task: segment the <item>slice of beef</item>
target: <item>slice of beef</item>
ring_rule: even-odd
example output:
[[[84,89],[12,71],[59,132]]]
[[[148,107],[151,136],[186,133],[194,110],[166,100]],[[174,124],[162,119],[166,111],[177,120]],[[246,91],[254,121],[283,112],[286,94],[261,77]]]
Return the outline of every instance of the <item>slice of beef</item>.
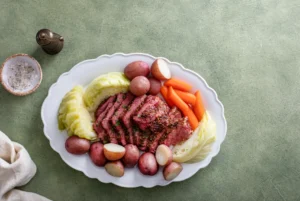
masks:
[[[106,142],[108,141],[108,137],[106,132],[104,128],[103,128],[101,123],[102,121],[105,117],[110,108],[112,107],[115,101],[111,102],[110,102],[105,109],[98,117],[95,122],[94,121],[93,127],[98,136],[98,137],[102,142]],[[114,96],[114,100],[116,97],[117,96]]]
[[[172,124],[180,119],[181,119],[181,114],[179,110],[175,107],[171,109],[167,115],[164,115],[159,118],[159,121],[156,121],[158,125],[158,127],[162,127],[160,126],[165,125],[164,129],[154,135],[149,138],[150,139],[150,143],[148,145],[149,151],[153,153],[155,152],[158,145],[162,143],[160,142],[163,141],[168,136],[168,132],[170,132],[170,126],[172,126]],[[153,128],[152,129],[153,131]]]
[[[144,132],[146,131],[141,131],[138,126],[134,123],[132,124],[133,126],[133,132],[134,144],[138,146],[140,145],[141,141],[141,137],[143,132]]]
[[[116,111],[113,116],[112,119],[112,124],[113,126],[116,130],[120,139],[119,141],[123,146],[127,144],[126,141],[125,135],[125,131],[123,128],[121,121],[121,116],[122,118],[127,111],[130,104],[134,98],[134,97],[135,96],[130,93],[126,93],[126,97],[122,102],[120,106]]]
[[[109,103],[113,103],[115,100],[116,96],[112,96],[108,98],[101,103],[95,113],[95,119],[97,119],[100,114],[105,110]]]
[[[163,132],[166,128],[168,124],[168,114],[169,108],[159,97],[150,95],[146,99],[144,104],[141,108],[133,118],[133,119],[138,126],[141,130],[141,131],[138,136],[137,134],[137,139],[141,139],[139,143],[137,140],[137,143],[141,150],[145,150],[154,142],[152,141],[156,141],[154,145],[150,148],[155,150],[159,141],[159,140],[163,134]],[[145,131],[146,130],[152,131],[149,133],[144,133]]]
[[[152,132],[157,133],[161,132],[166,129],[169,123],[169,115],[170,109],[168,105],[164,102],[160,100],[157,105],[156,107],[157,111],[156,114],[156,118],[149,127]]]
[[[164,125],[164,128],[158,132],[152,132],[152,135],[149,136],[148,142],[147,146],[148,146],[150,152],[155,153],[156,149],[159,144],[160,139],[163,137],[168,130],[168,128],[170,120],[170,116],[168,115],[163,115],[159,117],[159,120],[155,121],[157,125],[160,125],[159,127],[161,128],[162,127],[161,125]]]
[[[153,134],[150,130],[144,130],[146,131],[141,131],[139,134],[140,139],[140,143],[136,146],[138,146],[140,150],[145,151],[147,150],[148,141],[149,137]]]
[[[146,123],[140,123],[143,119],[142,113],[143,115],[147,109],[149,113],[155,113],[156,107],[155,109],[155,104],[158,103],[158,99],[154,98],[156,97],[150,95],[146,97],[144,103],[140,108],[140,109],[136,111],[137,112],[133,115],[134,129],[133,127],[134,137],[134,142],[139,148],[141,150],[146,151],[148,138],[150,136],[150,132],[148,131],[146,131],[146,129],[149,124],[146,125]],[[154,120],[155,116],[153,119]]]
[[[180,111],[177,107],[173,107],[170,111],[168,115],[169,115],[171,123],[174,123],[178,121],[178,119],[182,118],[182,115]]]
[[[133,122],[135,123],[134,132],[134,137],[135,143],[139,148],[141,150],[145,151],[147,147],[148,143],[148,137],[152,135],[151,134],[147,128],[150,124],[151,126],[150,120],[154,121],[155,119],[155,115],[149,116],[149,114],[154,114],[157,112],[156,105],[159,101],[155,96],[150,95],[146,97],[146,98],[143,105],[136,112],[133,116]]]
[[[176,134],[176,138],[170,143],[173,145],[177,144],[188,139],[189,139],[192,134],[193,130],[192,130],[189,122],[187,117],[186,117],[181,120],[183,121],[180,121],[178,126],[177,127]]]
[[[179,121],[174,123],[170,126],[170,132],[169,132],[167,137],[163,142],[163,144],[165,144],[168,146],[178,144],[178,143],[188,139],[191,135],[192,134],[192,130],[188,121],[187,117],[186,117],[179,119]]]
[[[146,130],[151,123],[155,120],[157,111],[155,107],[159,100],[158,97],[157,97],[150,95],[145,99],[145,101],[140,110],[138,110],[136,114],[134,114],[133,118],[134,122],[138,125],[141,130]]]
[[[134,144],[133,131],[133,125],[131,121],[131,119],[132,115],[137,111],[142,104],[147,96],[145,95],[137,97],[136,97],[130,105],[127,111],[123,117],[122,118],[123,123],[127,129],[128,138],[127,143],[130,144]]]
[[[182,117],[181,113],[178,109],[177,107],[173,107],[168,114],[168,120],[169,120],[167,128],[164,133],[161,137],[159,141],[159,144],[167,144],[165,145],[170,146],[171,144],[171,140],[173,135],[176,135],[176,125],[177,125],[180,120],[181,122]]]
[[[167,115],[169,111],[169,106],[164,103],[159,97],[155,96],[149,95],[146,99],[144,104],[138,112],[134,115],[133,119],[137,125],[138,125],[141,130],[146,130],[144,129],[150,128],[151,131],[155,132],[159,132],[163,130],[166,126],[166,124],[160,120],[160,117],[163,116]]]
[[[123,93],[119,93],[117,96],[116,100],[111,108],[110,108],[105,117],[102,121],[101,123],[103,128],[105,129],[108,134],[109,138],[109,141],[112,143],[118,144],[117,135],[115,131],[112,126],[111,122],[110,122],[114,113],[119,107],[120,106],[122,101],[123,101],[124,95]]]
[[[162,132],[156,133],[154,134],[149,137],[149,142],[147,146],[148,146],[149,152],[155,153],[156,149],[159,144],[159,141],[165,133],[165,131],[160,131]]]

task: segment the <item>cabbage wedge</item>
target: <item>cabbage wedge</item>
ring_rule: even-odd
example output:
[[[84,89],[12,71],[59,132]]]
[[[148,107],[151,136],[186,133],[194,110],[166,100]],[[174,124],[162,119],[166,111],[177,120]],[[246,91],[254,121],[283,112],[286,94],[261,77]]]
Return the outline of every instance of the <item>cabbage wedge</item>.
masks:
[[[203,117],[198,127],[189,139],[182,143],[174,146],[172,150],[173,156],[173,161],[183,163],[195,163],[200,161],[204,159],[208,155],[211,150],[212,143],[215,141],[216,137],[216,125],[214,121],[212,119],[208,112],[206,112]]]

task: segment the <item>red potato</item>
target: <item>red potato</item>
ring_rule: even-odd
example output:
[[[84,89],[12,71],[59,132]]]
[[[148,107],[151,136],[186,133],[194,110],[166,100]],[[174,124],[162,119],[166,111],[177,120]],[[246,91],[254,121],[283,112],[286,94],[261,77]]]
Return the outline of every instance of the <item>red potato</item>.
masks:
[[[124,72],[125,76],[130,80],[138,76],[143,76],[147,77],[150,72],[150,69],[148,64],[142,61],[136,61],[129,64],[125,67]]]
[[[105,168],[106,172],[112,176],[117,177],[122,177],[124,174],[124,167],[121,161],[117,160],[119,161],[114,161],[106,163]]]
[[[155,157],[152,153],[148,152],[146,152],[141,155],[138,162],[138,167],[141,173],[145,175],[151,175],[149,176],[155,175],[158,171],[158,165],[155,159]]]
[[[171,78],[171,73],[167,63],[163,60],[162,59],[158,59],[154,61],[151,67],[151,72],[152,76],[159,80],[166,80]]]
[[[89,154],[92,161],[95,165],[100,166],[104,166],[107,160],[106,159],[104,155],[104,146],[103,144],[99,142],[96,142],[91,145]]]
[[[170,163],[167,167],[166,165],[163,171],[163,175],[165,179],[165,180],[169,181],[174,179],[175,178],[179,175],[183,168],[181,164],[176,162],[174,162]]]
[[[86,139],[80,138],[76,136],[71,136],[66,140],[65,145],[65,147],[68,152],[72,154],[79,155],[84,154],[88,152],[90,148],[90,142]]]
[[[104,154],[106,158],[107,159],[111,161],[115,161],[121,159],[125,154],[125,148],[122,146],[117,144],[109,143],[104,145]]]
[[[138,76],[136,77],[130,82],[130,86],[129,89],[131,93],[137,96],[140,96],[145,94],[149,91],[150,87],[150,83],[148,79],[146,77],[142,76]]]
[[[149,78],[148,81],[149,79],[150,85],[149,94],[153,95],[157,95],[160,91],[161,85],[161,81],[158,80],[154,78]]]
[[[139,150],[136,145],[131,144],[127,144],[125,147],[125,154],[123,158],[122,159],[123,164],[124,162],[125,167],[134,167],[137,163],[140,155]]]
[[[173,155],[171,149],[167,146],[163,144],[162,144],[157,147],[155,155],[157,163],[162,166],[163,166],[167,165],[171,163],[173,159]]]

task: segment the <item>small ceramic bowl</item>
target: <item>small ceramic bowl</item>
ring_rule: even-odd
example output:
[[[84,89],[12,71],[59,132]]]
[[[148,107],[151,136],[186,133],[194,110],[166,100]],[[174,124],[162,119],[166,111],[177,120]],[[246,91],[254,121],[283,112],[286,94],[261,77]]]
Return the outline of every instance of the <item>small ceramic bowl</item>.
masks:
[[[33,93],[39,86],[42,80],[42,70],[40,65],[37,60],[29,55],[25,54],[16,54],[7,58],[2,65],[2,67],[0,70],[0,77],[1,83],[6,90],[12,94],[19,96],[24,96]]]

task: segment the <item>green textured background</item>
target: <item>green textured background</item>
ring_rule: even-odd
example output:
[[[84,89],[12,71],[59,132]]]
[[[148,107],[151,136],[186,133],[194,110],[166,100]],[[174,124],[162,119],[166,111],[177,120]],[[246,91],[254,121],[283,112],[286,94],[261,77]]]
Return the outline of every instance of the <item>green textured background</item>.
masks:
[[[12,139],[22,144],[27,148],[38,168],[38,173],[31,182],[21,189],[38,193],[56,201],[87,200],[128,200],[132,201],[147,200],[203,200],[207,201],[240,200],[258,200],[275,201],[300,200],[300,149],[299,145],[300,115],[300,58],[300,0],[213,0],[133,1],[75,0],[69,1],[53,0],[49,1],[33,0],[0,0],[0,61],[15,53],[27,53],[33,55],[42,65],[44,76],[43,82],[37,92],[25,97],[15,97],[0,87],[0,129]],[[43,127],[40,116],[40,108],[50,86],[63,73],[82,60],[94,58],[103,54],[111,54],[117,52],[142,52],[165,57],[173,61],[177,61],[201,74],[216,91],[225,107],[225,114],[228,124],[227,136],[219,154],[208,167],[200,171],[190,179],[164,187],[127,189],[108,184],[103,184],[96,180],[89,178],[67,166],[55,151],[51,149],[48,141],[43,134]],[[46,55],[35,43],[35,35],[38,30],[46,27],[65,36],[65,46],[62,52],[55,56]]]

